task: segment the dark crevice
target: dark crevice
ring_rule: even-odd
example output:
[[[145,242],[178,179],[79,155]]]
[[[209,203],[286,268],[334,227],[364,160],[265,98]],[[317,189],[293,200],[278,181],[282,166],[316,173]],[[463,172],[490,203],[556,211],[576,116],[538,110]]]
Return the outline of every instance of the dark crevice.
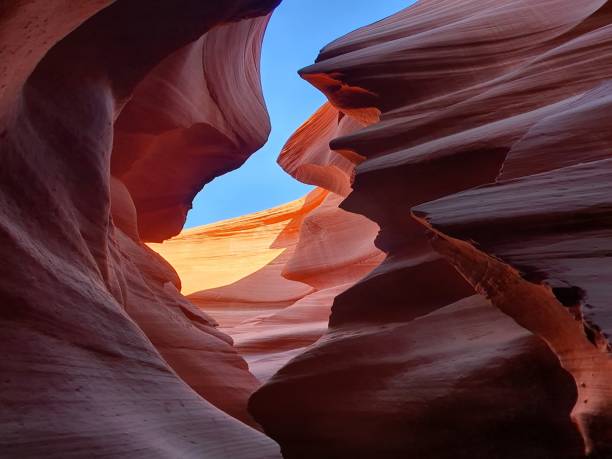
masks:
[[[575,286],[570,286],[568,287],[553,287],[552,290],[553,293],[559,302],[564,306],[569,308],[579,306],[582,302],[586,294],[584,290],[579,287]]]

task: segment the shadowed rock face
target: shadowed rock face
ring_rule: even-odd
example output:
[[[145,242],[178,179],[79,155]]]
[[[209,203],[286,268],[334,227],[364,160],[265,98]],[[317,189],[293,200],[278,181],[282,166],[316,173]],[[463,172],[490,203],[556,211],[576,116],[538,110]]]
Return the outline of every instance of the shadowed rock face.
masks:
[[[278,163],[298,180],[320,187],[298,202],[179,234],[193,198],[205,183],[243,163],[266,140],[270,127],[260,88],[258,63],[262,36],[276,0],[115,0],[32,1],[0,4],[0,329],[4,358],[0,366],[0,457],[279,458],[279,443],[285,458],[566,459],[612,456],[609,284],[611,147],[612,8],[606,0],[423,0],[391,17],[340,38],[322,50],[317,62],[300,73],[330,99],[288,140]],[[211,269],[210,259],[224,261],[223,269]]]
[[[180,282],[173,268],[140,241],[168,237],[179,231],[192,196],[212,177],[237,166],[265,140],[269,127],[258,84],[258,56],[266,17],[277,1],[222,1],[113,1],[4,2],[0,9],[0,33],[2,37],[0,84],[0,259],[0,345],[5,355],[1,364],[0,455],[4,457],[260,457],[279,457],[276,444],[246,423],[254,424],[246,410],[246,400],[258,383],[231,344],[231,338],[214,328],[214,322],[179,294]],[[247,101],[251,112],[235,105]],[[184,156],[169,158],[176,148]]]
[[[141,239],[147,241],[161,241],[177,234],[183,227],[186,215],[197,192],[212,179],[238,167],[267,140],[270,126],[260,87],[259,60],[263,36],[269,17],[263,16],[218,26],[198,39],[170,55],[157,65],[135,89],[132,97],[115,124],[114,146],[112,160],[112,174],[121,179],[129,189],[137,208]]]
[[[380,121],[331,140],[332,149],[359,162],[351,192],[340,207],[369,217],[381,227],[375,244],[388,255],[377,268],[334,300],[328,333],[304,353],[293,359],[252,396],[249,408],[266,432],[280,443],[285,457],[544,458],[572,458],[611,455],[609,346],[607,341],[609,208],[608,163],[612,143],[607,130],[611,67],[612,10],[607,1],[423,0],[396,15],[346,35],[324,48],[315,64],[301,71],[302,76],[323,91],[338,110],[364,122]]]
[[[261,212],[185,231],[164,243],[149,245],[175,266],[185,284],[183,290],[191,301],[217,319],[221,329],[231,335],[237,349],[249,364],[250,370],[262,381],[269,379],[278,369],[317,340],[326,332],[333,299],[371,271],[382,261],[383,254],[372,244],[379,229],[375,223],[360,215],[347,212],[337,207],[350,190],[356,158],[330,150],[329,142],[336,134],[352,132],[361,127],[357,120],[342,114],[327,102],[287,141],[278,162],[290,174],[302,181],[319,186],[303,199]]]

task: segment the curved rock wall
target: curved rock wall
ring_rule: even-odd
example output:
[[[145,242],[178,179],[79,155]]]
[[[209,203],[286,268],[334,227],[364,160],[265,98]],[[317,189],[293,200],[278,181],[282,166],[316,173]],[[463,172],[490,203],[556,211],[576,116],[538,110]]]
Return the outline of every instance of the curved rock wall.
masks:
[[[168,1],[110,1],[4,2],[0,8],[2,68],[0,75],[0,147],[3,165],[0,169],[0,256],[3,260],[0,279],[0,343],[5,357],[1,365],[0,454],[4,457],[244,457],[278,457],[278,447],[264,435],[241,421],[255,425],[246,412],[246,399],[258,383],[231,344],[231,339],[213,326],[213,321],[179,294],[180,282],[173,269],[140,241],[168,236],[180,230],[190,198],[213,175],[241,164],[267,137],[268,125],[258,85],[258,53],[266,17],[277,1],[234,0],[215,5],[193,0]],[[170,167],[167,155],[172,142],[183,149],[184,158]],[[168,191],[168,183],[185,178],[185,188]],[[237,101],[249,100],[252,114],[236,108]],[[148,106],[151,90],[164,102]],[[229,96],[226,85],[235,85],[237,90]]]
[[[329,332],[306,352],[293,359],[252,396],[249,408],[268,433],[280,443],[285,457],[554,458],[572,458],[610,454],[608,345],[606,331],[607,270],[605,264],[609,188],[605,179],[610,144],[606,127],[612,10],[605,0],[580,2],[553,0],[535,3],[521,0],[486,1],[423,0],[402,12],[340,38],[322,50],[316,64],[301,71],[302,76],[323,91],[336,108],[364,122],[381,121],[331,140],[332,149],[363,160],[357,167],[352,191],[340,207],[369,217],[381,227],[375,245],[386,252],[386,259],[360,282],[334,299]]]
[[[330,99],[288,140],[278,162],[297,179],[320,187],[300,201],[238,219],[180,233],[193,197],[206,182],[239,165],[264,142],[270,129],[257,73],[261,39],[276,0],[233,0],[220,3],[186,0],[14,1],[0,4],[0,148],[3,164],[0,175],[0,344],[5,353],[1,366],[0,455],[8,457],[149,457],[279,458],[279,447],[255,424],[280,443],[285,458],[431,458],[566,459],[612,456],[609,320],[609,186],[612,7],[606,0],[423,0],[391,17],[344,36],[323,49],[316,63],[300,73]],[[241,272],[218,271],[218,283],[205,286],[199,281],[219,255]]]
[[[135,201],[142,240],[159,242],[180,233],[192,201],[203,186],[214,178],[238,167],[266,141],[270,128],[269,120],[261,92],[259,73],[259,59],[263,36],[269,17],[261,16],[215,27],[199,39],[176,51],[161,62],[139,84],[116,122],[111,173],[125,183]]]
[[[317,340],[326,332],[333,299],[375,268],[384,255],[372,245],[379,228],[376,224],[360,215],[349,213],[337,207],[350,190],[356,158],[353,154],[345,156],[329,148],[330,140],[341,133],[349,133],[361,127],[360,123],[327,103],[305,122],[287,142],[279,158],[279,164],[300,181],[320,186],[303,199],[261,212],[185,231],[164,243],[150,245],[173,265],[186,283],[183,289],[191,301],[220,321],[220,329],[231,335],[237,349],[249,364],[250,370],[262,381],[269,379],[278,369]]]

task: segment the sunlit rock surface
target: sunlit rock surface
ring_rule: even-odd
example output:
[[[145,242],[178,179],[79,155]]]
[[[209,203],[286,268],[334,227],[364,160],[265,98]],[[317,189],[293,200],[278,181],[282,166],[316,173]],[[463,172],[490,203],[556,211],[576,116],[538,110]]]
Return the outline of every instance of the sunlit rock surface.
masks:
[[[327,330],[333,299],[367,274],[382,261],[383,254],[372,244],[379,228],[376,224],[360,215],[349,213],[337,207],[350,190],[355,162],[329,149],[329,142],[339,133],[352,132],[361,126],[357,121],[340,113],[331,104],[325,104],[289,139],[280,156],[278,163],[299,180],[319,186],[303,199],[261,212],[188,230],[163,243],[150,245],[175,267],[183,283],[183,292],[194,303],[217,320],[221,330],[231,335],[239,352],[248,361],[251,371],[261,380],[267,380],[283,365],[321,337]]]
[[[251,215],[181,232],[192,198],[209,180],[241,165],[266,139],[270,128],[259,81],[260,42],[276,0],[186,0],[8,1],[0,5],[0,321],[3,358],[0,368],[0,457],[261,458],[284,458],[567,459],[612,457],[610,330],[610,177],[612,74],[612,6],[605,0],[423,0],[391,17],[343,36],[323,49],[316,62],[300,73],[330,99],[288,139],[278,163],[297,179],[318,187],[304,199]]]
[[[213,176],[238,165],[264,142],[269,128],[258,84],[258,57],[263,29],[275,1],[231,1],[215,4],[192,0],[166,1],[7,1],[0,5],[0,149],[3,163],[0,172],[0,329],[1,364],[0,457],[252,458],[279,457],[277,444],[246,423],[255,425],[246,410],[246,400],[258,383],[225,334],[217,330],[210,318],[179,294],[180,280],[170,265],[140,241],[170,236],[180,231],[191,197]],[[210,105],[209,91],[224,91],[231,79],[235,87]],[[169,149],[178,148],[183,156],[169,160]],[[137,123],[145,113],[150,125]],[[160,98],[151,104],[150,90]],[[249,109],[235,105],[249,100]]]
[[[280,443],[285,457],[369,458],[374,457],[465,458],[578,458],[590,453],[607,458],[611,453],[610,395],[612,390],[607,334],[609,209],[608,160],[612,146],[607,127],[611,67],[612,10],[607,1],[424,0],[391,17],[346,35],[324,48],[315,64],[301,71],[302,76],[324,92],[337,109],[370,126],[333,138],[331,148],[358,163],[351,192],[340,207],[368,217],[381,227],[375,244],[388,255],[379,267],[335,299],[328,332],[322,339],[282,368],[251,399],[250,410],[268,433]]]
[[[320,205],[328,193],[322,190],[315,190],[306,197],[274,208],[232,219],[184,230],[179,235],[160,244],[147,244],[166,258],[180,274],[183,294],[198,298],[198,292],[211,292],[210,299],[214,300],[214,292],[219,288],[234,283],[263,268],[271,269],[273,262],[288,251],[292,252],[299,236],[299,229],[304,216]],[[278,285],[272,283],[267,291],[269,295],[276,295],[290,300],[298,298],[309,292],[287,280],[285,289]],[[261,298],[262,302],[272,301],[272,296]],[[285,290],[291,291],[287,296],[281,292]],[[237,289],[236,294],[242,293]],[[282,279],[278,271],[278,277]]]

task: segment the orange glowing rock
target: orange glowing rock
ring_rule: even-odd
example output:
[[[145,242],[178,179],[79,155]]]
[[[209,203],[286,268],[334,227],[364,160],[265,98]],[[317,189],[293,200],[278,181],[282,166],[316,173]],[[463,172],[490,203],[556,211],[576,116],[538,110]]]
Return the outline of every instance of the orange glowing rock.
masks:
[[[292,250],[299,236],[299,228],[304,216],[320,205],[327,194],[325,190],[316,190],[306,197],[275,208],[240,217],[182,231],[179,235],[160,244],[147,244],[170,262],[180,275],[182,287],[181,292],[186,295],[191,295],[197,292],[227,286],[260,270],[266,268],[288,250]],[[275,284],[270,286],[275,289],[266,289],[260,285],[262,294],[266,290],[270,296],[254,297],[255,292],[244,292],[245,298],[263,302],[273,302],[281,298],[297,299],[308,291],[288,280],[283,285]],[[288,296],[283,292],[292,291]],[[282,282],[279,272],[278,278]],[[233,297],[235,301],[240,297]]]
[[[268,379],[278,369],[325,333],[334,298],[365,276],[383,260],[383,254],[372,245],[379,228],[376,224],[360,215],[349,213],[337,207],[350,190],[356,157],[329,149],[329,143],[335,136],[352,132],[363,125],[326,103],[288,140],[279,158],[279,164],[298,179],[319,186],[305,198],[282,206],[242,217],[184,231],[180,235],[161,244],[149,244],[176,268],[183,282],[183,292],[204,311],[215,317],[221,329],[232,336],[236,347],[249,364],[252,372],[262,380]]]
[[[272,459],[284,458],[574,459],[612,456],[611,276],[610,259],[612,64],[612,3],[605,0],[423,0],[393,16],[334,40],[301,75],[329,99],[286,143],[278,162],[294,178],[319,187],[302,199],[261,212],[181,232],[192,198],[209,180],[241,165],[266,140],[270,127],[260,88],[258,61],[263,33],[276,0],[235,0],[226,2],[123,0],[6,0],[0,7],[0,260],[0,374],[0,457],[184,457]]]

